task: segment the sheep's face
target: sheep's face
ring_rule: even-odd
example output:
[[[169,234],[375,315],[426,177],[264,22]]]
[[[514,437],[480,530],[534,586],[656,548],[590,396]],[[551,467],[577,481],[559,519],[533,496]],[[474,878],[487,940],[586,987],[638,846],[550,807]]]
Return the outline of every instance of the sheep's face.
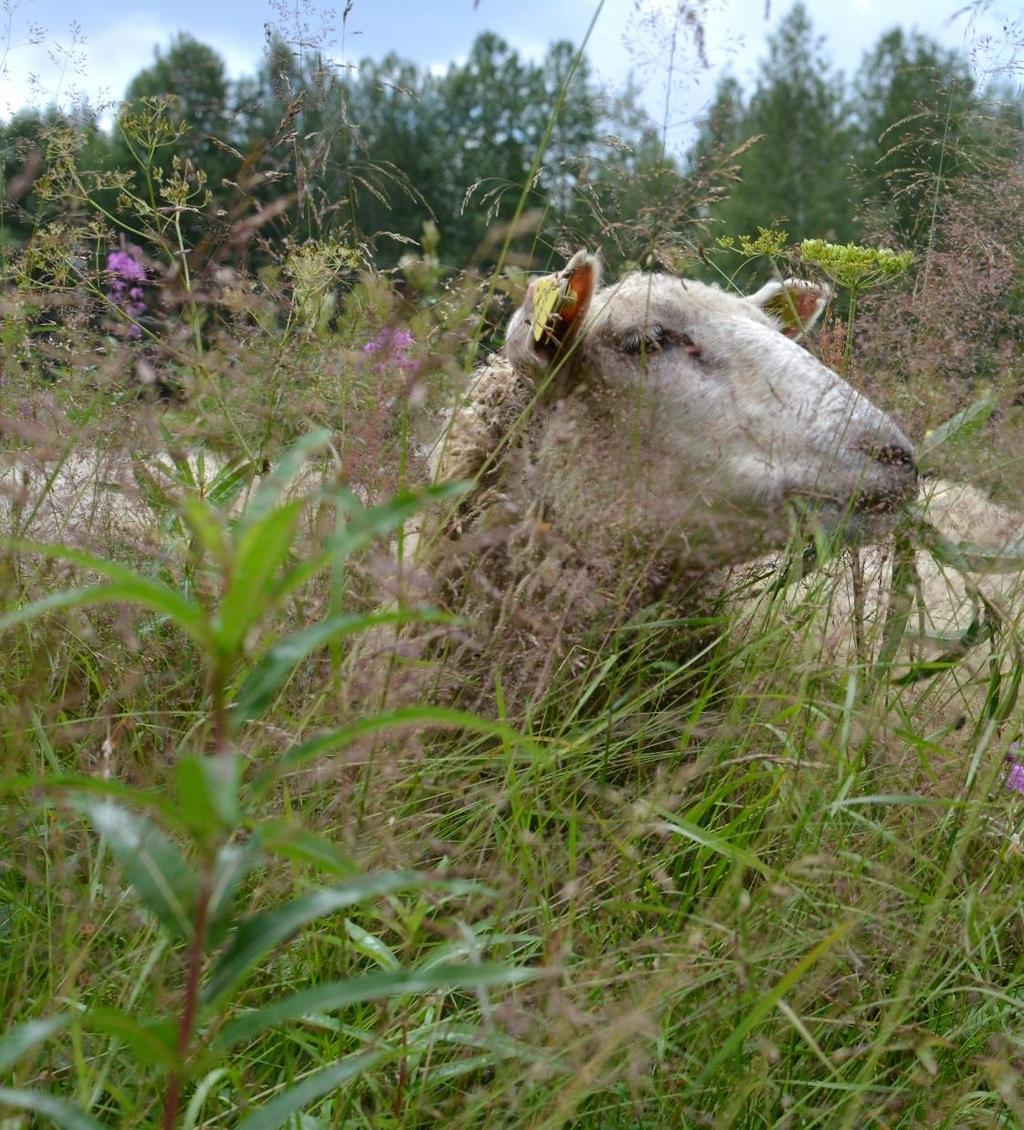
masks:
[[[736,560],[786,537],[788,502],[815,514],[822,524],[856,538],[881,531],[900,503],[917,493],[912,444],[893,421],[793,340],[818,319],[830,295],[826,287],[791,281],[770,284],[750,298],[729,295],[717,288],[664,275],[630,275],[614,286],[598,289],[596,261],[580,253],[557,275],[535,283],[510,327],[507,351],[513,363],[553,389],[556,402],[543,423],[534,482],[563,516],[614,510],[618,532],[684,542],[704,560]]]

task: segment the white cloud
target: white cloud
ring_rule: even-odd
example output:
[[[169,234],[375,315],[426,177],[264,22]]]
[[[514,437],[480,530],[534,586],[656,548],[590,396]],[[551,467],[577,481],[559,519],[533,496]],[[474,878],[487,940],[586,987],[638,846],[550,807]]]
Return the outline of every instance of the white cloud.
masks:
[[[52,35],[43,43],[12,46],[0,70],[0,115],[7,117],[18,109],[56,104],[64,109],[85,100],[105,116],[122,97],[130,81],[153,61],[155,48],[166,48],[174,35],[182,29],[172,15],[166,16],[141,12],[131,17],[121,17],[99,28],[86,29],[82,42],[75,43],[71,31]],[[191,34],[221,54],[231,78],[256,70],[260,59],[262,41],[258,34],[247,39],[229,37],[223,33],[194,28]]]

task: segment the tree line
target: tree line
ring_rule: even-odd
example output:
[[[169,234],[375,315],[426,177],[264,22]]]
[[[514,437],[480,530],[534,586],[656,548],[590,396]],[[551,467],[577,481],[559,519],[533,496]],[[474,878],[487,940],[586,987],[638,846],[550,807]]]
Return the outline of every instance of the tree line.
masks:
[[[566,41],[552,44],[540,62],[527,61],[496,34],[481,34],[466,59],[439,74],[392,54],[342,70],[274,40],[257,72],[232,83],[217,52],[182,33],[132,80],[112,129],[102,130],[94,114],[24,111],[0,128],[3,215],[0,230],[5,251],[24,247],[39,227],[88,203],[132,238],[140,238],[134,201],[149,201],[155,213],[177,177],[186,238],[218,258],[267,262],[284,242],[330,235],[364,251],[382,266],[394,265],[427,232],[437,231],[443,265],[455,268],[493,261],[505,246],[525,256],[539,242],[597,242],[614,262],[666,260],[723,232],[746,232],[780,223],[793,237],[820,236],[845,242],[883,232],[912,248],[927,236],[929,208],[937,186],[996,159],[1015,161],[1019,152],[1019,106],[977,86],[963,57],[918,33],[888,31],[867,53],[850,82],[835,70],[803,4],[797,3],[772,36],[752,90],[725,76],[687,154],[666,153],[658,126],[646,115],[633,85],[612,94],[599,86],[588,62]],[[78,200],[53,170],[74,161]]]

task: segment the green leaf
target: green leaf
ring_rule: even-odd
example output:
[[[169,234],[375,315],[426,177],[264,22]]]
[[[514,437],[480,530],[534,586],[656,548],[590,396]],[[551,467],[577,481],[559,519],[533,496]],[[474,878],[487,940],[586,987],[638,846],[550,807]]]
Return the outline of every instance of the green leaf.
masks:
[[[74,548],[10,539],[0,539],[0,544],[46,557],[65,560],[108,578],[110,584],[96,585],[58,592],[0,616],[0,631],[58,609],[87,604],[126,603],[138,605],[166,615],[191,637],[202,643],[208,638],[208,629],[201,607],[163,583],[144,577],[121,565]]]
[[[95,829],[107,842],[124,876],[141,901],[175,937],[189,938],[192,933],[196,894],[195,876],[179,849],[152,822],[109,801],[84,800],[78,803],[88,815]]]
[[[341,851],[334,842],[298,826],[281,823],[265,823],[260,825],[260,841],[266,851],[296,862],[310,865],[340,878],[350,878],[359,873],[359,868],[351,857]]]
[[[943,424],[926,434],[917,448],[917,464],[921,471],[927,470],[932,462],[932,456],[937,449],[946,443],[960,441],[968,438],[979,430],[992,414],[996,406],[995,398],[986,394],[965,408]]]
[[[236,550],[229,583],[214,624],[215,638],[223,654],[234,655],[243,644],[248,633],[275,599],[275,577],[290,553],[299,519],[305,503],[300,499],[274,509],[242,531]]]
[[[255,463],[243,457],[237,457],[221,468],[216,474],[207,487],[205,494],[207,500],[222,510],[231,506],[243,490],[258,475],[258,468]]]
[[[326,546],[333,559],[346,558],[373,541],[394,532],[429,505],[458,497],[470,490],[472,485],[460,481],[433,485],[413,491],[401,491],[384,503],[371,508],[361,508],[350,516],[343,530],[327,539]]]
[[[367,631],[388,624],[398,625],[415,622],[434,623],[452,623],[452,617],[439,611],[424,610],[401,610],[370,614],[344,614],[330,617],[317,624],[284,637],[273,644],[243,682],[233,706],[230,723],[236,728],[257,717],[271,704],[278,690],[299,663],[310,654],[333,640]]]
[[[30,1111],[43,1116],[52,1124],[65,1130],[104,1130],[102,1124],[70,1105],[45,1092],[0,1087],[0,1106]]]
[[[324,428],[320,428],[301,438],[289,448],[257,488],[239,523],[239,527],[244,529],[262,520],[276,507],[279,499],[312,453],[326,445],[330,440],[331,432]]]
[[[721,836],[704,828],[681,816],[658,809],[664,821],[659,827],[661,830],[682,836],[741,866],[751,868],[766,877],[775,878],[775,872],[753,853],[732,843]]]
[[[542,762],[548,758],[543,749],[529,738],[510,726],[467,712],[445,707],[418,706],[398,708],[360,719],[350,725],[312,739],[290,750],[275,764],[256,777],[252,787],[257,794],[270,786],[282,775],[299,767],[307,761],[342,748],[358,738],[382,731],[410,726],[443,729],[458,729],[493,737],[507,747],[521,749],[531,763]]]
[[[177,508],[182,518],[195,539],[218,566],[224,570],[228,559],[226,531],[222,520],[213,507],[201,497],[193,495],[183,499]]]
[[[395,872],[363,877],[329,888],[320,889],[298,898],[281,908],[255,915],[240,925],[228,948],[216,963],[202,992],[202,999],[206,1004],[218,1000],[235,986],[264,955],[292,937],[311,922],[323,916],[396,891],[422,887],[439,882],[417,872]]]
[[[483,963],[478,965],[458,964],[439,965],[429,970],[388,969],[308,988],[241,1015],[227,1025],[212,1044],[212,1051],[221,1054],[269,1029],[299,1020],[308,1015],[332,1012],[355,1004],[403,995],[493,988],[525,983],[541,975],[540,971],[510,967],[497,963]]]
[[[410,519],[431,504],[456,497],[464,493],[471,485],[459,482],[440,484],[415,491],[400,492],[384,503],[369,509],[363,507],[351,493],[335,488],[325,492],[325,497],[332,499],[339,508],[349,513],[349,518],[343,531],[327,539],[325,551],[301,563],[282,578],[274,595],[275,602],[300,588],[327,566],[346,559],[366,546],[397,531]]]
[[[388,1054],[384,1050],[354,1055],[313,1073],[253,1114],[244,1119],[237,1130],[275,1130],[287,1122],[307,1105],[372,1067]]]
[[[215,857],[209,911],[211,927],[216,925],[230,913],[235,892],[242,880],[262,858],[261,842],[256,836],[243,844],[226,844],[221,846]]]
[[[167,1019],[141,1023],[122,1010],[111,1008],[93,1008],[83,1018],[83,1024],[86,1028],[121,1040],[127,1045],[138,1062],[160,1067],[172,1072],[180,1066],[175,1044],[176,1037],[173,1023]]]
[[[16,1061],[37,1045],[48,1040],[68,1027],[76,1017],[75,1013],[64,1012],[47,1018],[29,1020],[14,1028],[0,1039],[0,1073],[5,1072],[11,1068]]]
[[[229,753],[210,757],[188,755],[181,757],[175,767],[177,790],[182,815],[192,830],[204,837],[216,832],[236,829],[240,820],[238,797],[242,768],[241,758],[237,754]]]
[[[384,970],[393,971],[400,969],[399,959],[383,940],[363,929],[350,919],[346,919],[344,924],[346,932],[355,950],[372,961]]]

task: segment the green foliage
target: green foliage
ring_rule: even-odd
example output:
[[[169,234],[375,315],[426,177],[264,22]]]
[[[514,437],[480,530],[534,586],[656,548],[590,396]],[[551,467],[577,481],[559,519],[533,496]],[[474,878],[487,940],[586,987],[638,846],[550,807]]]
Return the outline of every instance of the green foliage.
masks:
[[[341,636],[432,615],[403,609],[377,616],[352,614],[331,617],[267,645],[250,642],[273,611],[320,572],[345,561],[380,535],[391,533],[429,502],[453,496],[449,487],[401,495],[379,507],[366,510],[347,494],[336,497],[340,524],[323,552],[311,560],[292,562],[298,519],[309,499],[282,497],[309,454],[324,443],[324,433],[315,433],[296,443],[264,478],[241,515],[228,526],[211,503],[192,493],[180,518],[190,529],[208,595],[181,592],[98,557],[61,546],[23,546],[40,554],[63,558],[106,578],[105,583],[54,593],[0,617],[0,631],[29,623],[59,608],[116,602],[159,613],[197,644],[208,687],[210,756],[181,756],[176,767],[176,795],[169,805],[156,801],[145,816],[71,778],[43,785],[75,801],[118,866],[123,882],[182,952],[184,983],[179,1003],[166,1015],[139,1020],[126,1010],[104,1007],[22,1024],[0,1041],[0,1061],[10,1065],[73,1024],[105,1035],[143,1066],[165,1076],[164,1126],[176,1126],[187,1082],[200,1063],[207,1072],[236,1044],[271,1028],[301,1021],[312,1011],[331,1012],[369,1000],[501,987],[529,979],[529,972],[500,964],[438,965],[419,971],[403,970],[396,958],[385,974],[345,980],[283,997],[239,1020],[201,1061],[199,1032],[216,1029],[228,1004],[259,963],[266,963],[272,952],[327,916],[382,898],[431,888],[452,895],[470,894],[477,888],[411,871],[355,875],[243,917],[239,905],[268,856],[281,847],[287,858],[294,853],[272,824],[267,838],[261,836],[263,789],[243,787],[244,763],[229,737],[270,708],[280,687],[309,654]],[[346,1059],[346,1070],[331,1069],[306,1079],[247,1117],[244,1126],[276,1126],[331,1087],[377,1064],[383,1052]],[[97,1125],[79,1109],[41,1091],[2,1090],[0,1100],[10,1107],[36,1110],[63,1126]],[[247,666],[251,669],[231,707],[229,692]],[[350,922],[364,952],[372,935]],[[285,755],[285,765],[304,758],[301,746]],[[338,746],[346,735],[330,735]]]
[[[913,251],[897,252],[888,248],[873,248],[855,244],[837,245],[818,239],[803,240],[800,246],[800,255],[804,261],[819,269],[840,286],[857,291],[893,282],[908,270],[915,258]]]
[[[835,547],[794,548],[811,572],[762,583],[763,631],[742,635],[728,609],[698,625],[719,641],[680,661],[657,608],[618,635],[575,650],[525,716],[469,710],[362,700],[352,638],[411,625],[474,646],[465,625],[401,598],[381,611],[377,596],[403,590],[383,543],[454,492],[410,488],[438,420],[526,281],[511,266],[548,238],[602,245],[610,262],[690,268],[707,219],[727,222],[721,248],[775,273],[798,255],[775,221],[786,218],[806,261],[853,294],[910,273],[910,254],[848,245],[865,201],[919,247],[936,232],[919,218],[970,164],[972,134],[955,132],[965,88],[942,86],[955,60],[934,55],[936,85],[899,86],[932,47],[912,37],[887,41],[859,107],[824,63],[804,11],[787,20],[752,97],[728,80],[697,148],[700,177],[684,179],[630,91],[606,102],[584,62],[558,44],[537,64],[491,36],[442,76],[393,58],[340,75],[276,40],[260,73],[231,85],[214,53],[183,36],[137,79],[114,141],[88,121],[48,114],[5,127],[5,184],[39,159],[24,193],[5,192],[5,266],[12,281],[0,321],[8,364],[0,381],[0,426],[18,472],[0,482],[6,539],[0,547],[0,760],[6,853],[0,865],[0,1108],[25,1125],[243,1127],[802,1125],[1018,1125],[1024,1117],[1017,1003],[1024,988],[1019,794],[1004,785],[1004,758],[1020,737],[1021,627],[974,577],[1024,564],[1020,540],[994,550],[942,538],[915,513],[906,514],[879,617],[859,624],[858,653],[841,661],[828,651],[839,593],[821,565]],[[846,373],[911,419],[924,471],[946,462],[975,473],[984,447],[1004,482],[1020,482],[1019,409],[1003,387],[946,411],[937,376],[916,387],[854,355],[853,338],[878,329],[849,303]],[[145,516],[145,531],[126,538],[100,521],[59,526],[48,543],[26,540],[60,478],[84,451],[110,453],[127,474],[87,486]],[[105,256],[123,236],[143,246],[154,310],[133,342],[106,295]],[[916,588],[922,552],[966,586],[975,615],[953,639],[930,636]],[[459,675],[411,653],[386,673],[426,689]],[[140,402],[126,375],[153,373],[175,393],[165,406]],[[951,105],[950,147],[914,144],[916,123],[939,121]],[[42,502],[23,501],[19,473],[45,476]],[[412,340],[409,357],[387,346],[399,326]],[[484,281],[449,269],[497,264]],[[382,274],[402,258],[403,294]],[[322,451],[330,471],[299,485]],[[838,138],[865,172],[865,198]],[[960,340],[969,364],[981,336]]]
[[[821,38],[815,35],[806,7],[797,3],[768,42],[768,57],[762,64],[754,91],[746,98],[733,78],[723,79],[690,159],[695,168],[718,150],[735,150],[751,139],[758,139],[741,156],[742,180],[713,211],[725,232],[747,231],[782,224],[798,239],[828,232],[829,238],[848,239],[854,234],[853,201],[849,189],[852,134],[842,81],[827,63]]]

